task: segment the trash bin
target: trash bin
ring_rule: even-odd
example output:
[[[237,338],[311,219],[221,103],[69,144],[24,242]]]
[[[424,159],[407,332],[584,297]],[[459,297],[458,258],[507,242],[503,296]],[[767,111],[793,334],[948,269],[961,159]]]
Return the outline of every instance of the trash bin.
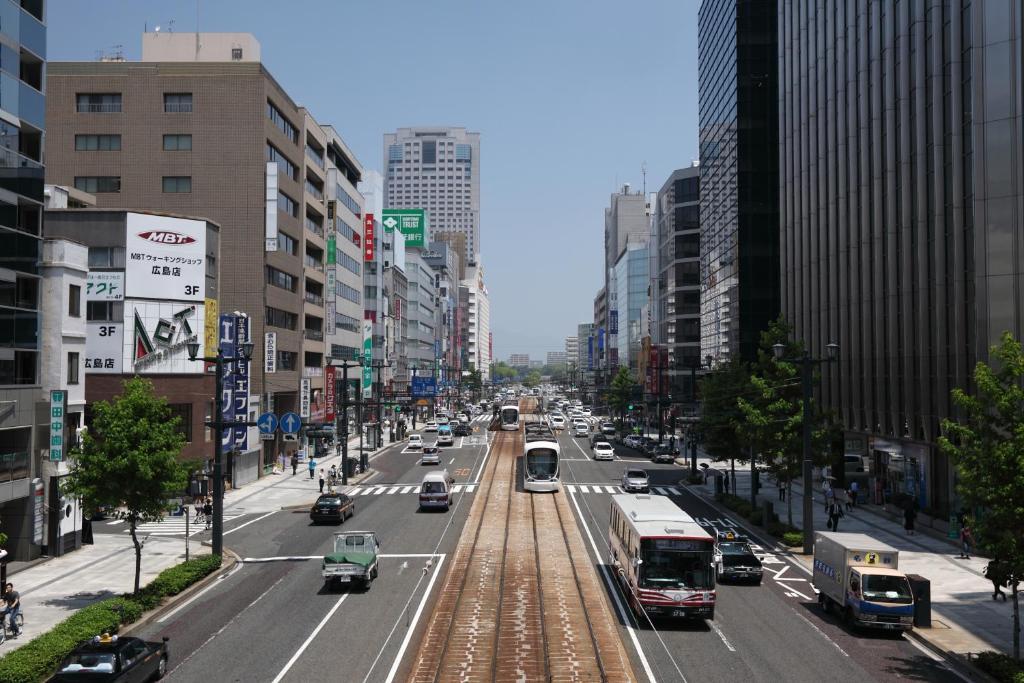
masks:
[[[931,611],[930,580],[922,576],[914,574],[908,574],[907,577],[910,583],[912,593],[915,601],[914,608],[914,626],[920,628],[931,628]]]

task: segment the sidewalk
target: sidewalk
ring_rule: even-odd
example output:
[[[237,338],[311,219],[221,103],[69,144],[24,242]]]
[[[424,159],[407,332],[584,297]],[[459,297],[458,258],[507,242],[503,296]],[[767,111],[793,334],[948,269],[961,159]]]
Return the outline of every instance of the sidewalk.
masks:
[[[915,629],[915,633],[941,651],[962,654],[992,649],[1008,653],[1012,650],[1012,603],[991,600],[992,585],[983,575],[987,559],[972,555],[970,560],[957,559],[960,549],[946,540],[917,533],[910,537],[901,525],[873,506],[859,506],[846,513],[839,523],[839,532],[864,533],[899,550],[900,570],[908,574],[917,574],[931,580],[932,629]],[[778,487],[762,478],[758,501],[770,501],[781,522],[787,521],[787,502],[778,500]],[[813,524],[815,530],[827,531],[824,494],[816,490]],[[803,487],[794,483],[792,495],[793,524],[802,528]],[[750,494],[750,468],[737,469],[735,494],[749,500]],[[707,498],[713,498],[714,480],[710,475],[706,484],[690,488]],[[812,558],[804,556],[797,551],[792,555],[811,569]],[[726,468],[719,463],[718,469],[724,473]]]
[[[132,590],[134,582],[134,550],[129,533],[103,533],[95,531],[93,544],[59,557],[27,563],[10,563],[7,577],[21,594],[25,626],[20,637],[0,645],[0,657],[43,633],[85,606]],[[244,487],[226,491],[224,505],[225,517],[244,514],[269,513],[290,505],[311,503],[319,492],[318,478],[310,480],[305,463],[301,463],[294,477],[290,470],[265,476]],[[185,560],[185,541],[183,536],[164,536],[150,535],[143,548],[140,585],[145,585],[165,569]],[[202,545],[200,536],[192,536],[189,543],[190,557],[210,553],[210,547]],[[317,471],[340,463],[340,456],[333,456],[317,462]],[[359,457],[358,438],[349,441],[349,457]],[[373,473],[372,466],[368,471],[349,479],[354,483]],[[139,532],[140,540],[147,537],[145,533]],[[372,458],[383,448],[369,454]]]

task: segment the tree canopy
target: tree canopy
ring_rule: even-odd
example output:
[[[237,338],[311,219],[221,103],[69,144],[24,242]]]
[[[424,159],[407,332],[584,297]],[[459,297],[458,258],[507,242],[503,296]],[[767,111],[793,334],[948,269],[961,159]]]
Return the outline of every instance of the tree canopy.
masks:
[[[83,437],[81,451],[77,453],[63,487],[66,493],[80,497],[86,511],[90,513],[101,507],[117,507],[125,510],[136,554],[135,591],[139,589],[142,544],[138,540],[136,532],[138,524],[163,519],[167,498],[183,491],[187,480],[187,469],[177,461],[186,441],[179,427],[180,419],[172,415],[165,399],[156,395],[149,380],[134,376],[123,383],[123,393],[110,402],[100,401],[93,404],[93,419]]]

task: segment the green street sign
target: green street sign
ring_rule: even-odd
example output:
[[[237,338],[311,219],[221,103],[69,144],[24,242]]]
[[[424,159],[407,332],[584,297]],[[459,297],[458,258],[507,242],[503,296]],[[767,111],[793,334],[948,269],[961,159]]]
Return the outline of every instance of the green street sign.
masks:
[[[333,233],[327,240],[327,265],[336,265],[336,239]]]
[[[424,209],[383,209],[381,223],[386,231],[390,232],[396,229],[406,237],[406,246],[417,247],[426,247],[426,242],[425,238],[427,222]]]

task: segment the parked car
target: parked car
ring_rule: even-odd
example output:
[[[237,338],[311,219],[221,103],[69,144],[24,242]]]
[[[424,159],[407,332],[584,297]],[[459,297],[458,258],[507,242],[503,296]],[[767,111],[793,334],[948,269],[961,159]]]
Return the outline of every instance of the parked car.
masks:
[[[411,450],[415,450],[422,449],[423,445],[423,439],[421,435],[417,434],[410,434],[407,448]]]
[[[59,669],[48,681],[60,683],[86,681],[93,681],[125,683],[160,679],[166,674],[168,658],[168,638],[164,637],[161,642],[146,641],[139,638],[110,635],[95,637],[74,649],[62,662]]]
[[[438,422],[434,420],[430,420],[425,423],[423,430],[425,432],[436,432],[438,428]]]
[[[375,532],[363,531],[339,532],[334,534],[333,551],[324,556],[322,562],[322,576],[327,584],[361,582],[367,589],[378,573],[378,556],[380,544]]]
[[[656,447],[652,456],[651,455],[653,462],[658,463],[664,462],[670,464],[675,462],[676,455],[678,454],[678,449],[673,448],[668,444],[661,444]]]
[[[748,543],[741,541],[728,541],[718,543],[718,551],[716,555],[716,572],[718,581],[734,580],[751,581],[761,584],[763,569],[761,562]]]
[[[623,445],[633,449],[637,449],[641,438],[640,436],[634,434],[630,434],[623,437],[622,440]]]
[[[328,521],[343,523],[346,518],[351,517],[354,513],[354,502],[348,495],[337,493],[320,495],[313,505],[310,511],[310,518],[313,522]]]
[[[641,493],[645,493],[649,492],[649,479],[646,471],[634,468],[628,468],[624,470],[622,478],[622,488],[627,493],[636,492]]]
[[[594,460],[614,460],[615,454],[614,449],[610,443],[605,441],[596,443],[593,449],[593,456]]]
[[[440,456],[441,452],[440,449],[435,446],[422,446],[422,453],[420,463],[422,465],[440,465]]]

